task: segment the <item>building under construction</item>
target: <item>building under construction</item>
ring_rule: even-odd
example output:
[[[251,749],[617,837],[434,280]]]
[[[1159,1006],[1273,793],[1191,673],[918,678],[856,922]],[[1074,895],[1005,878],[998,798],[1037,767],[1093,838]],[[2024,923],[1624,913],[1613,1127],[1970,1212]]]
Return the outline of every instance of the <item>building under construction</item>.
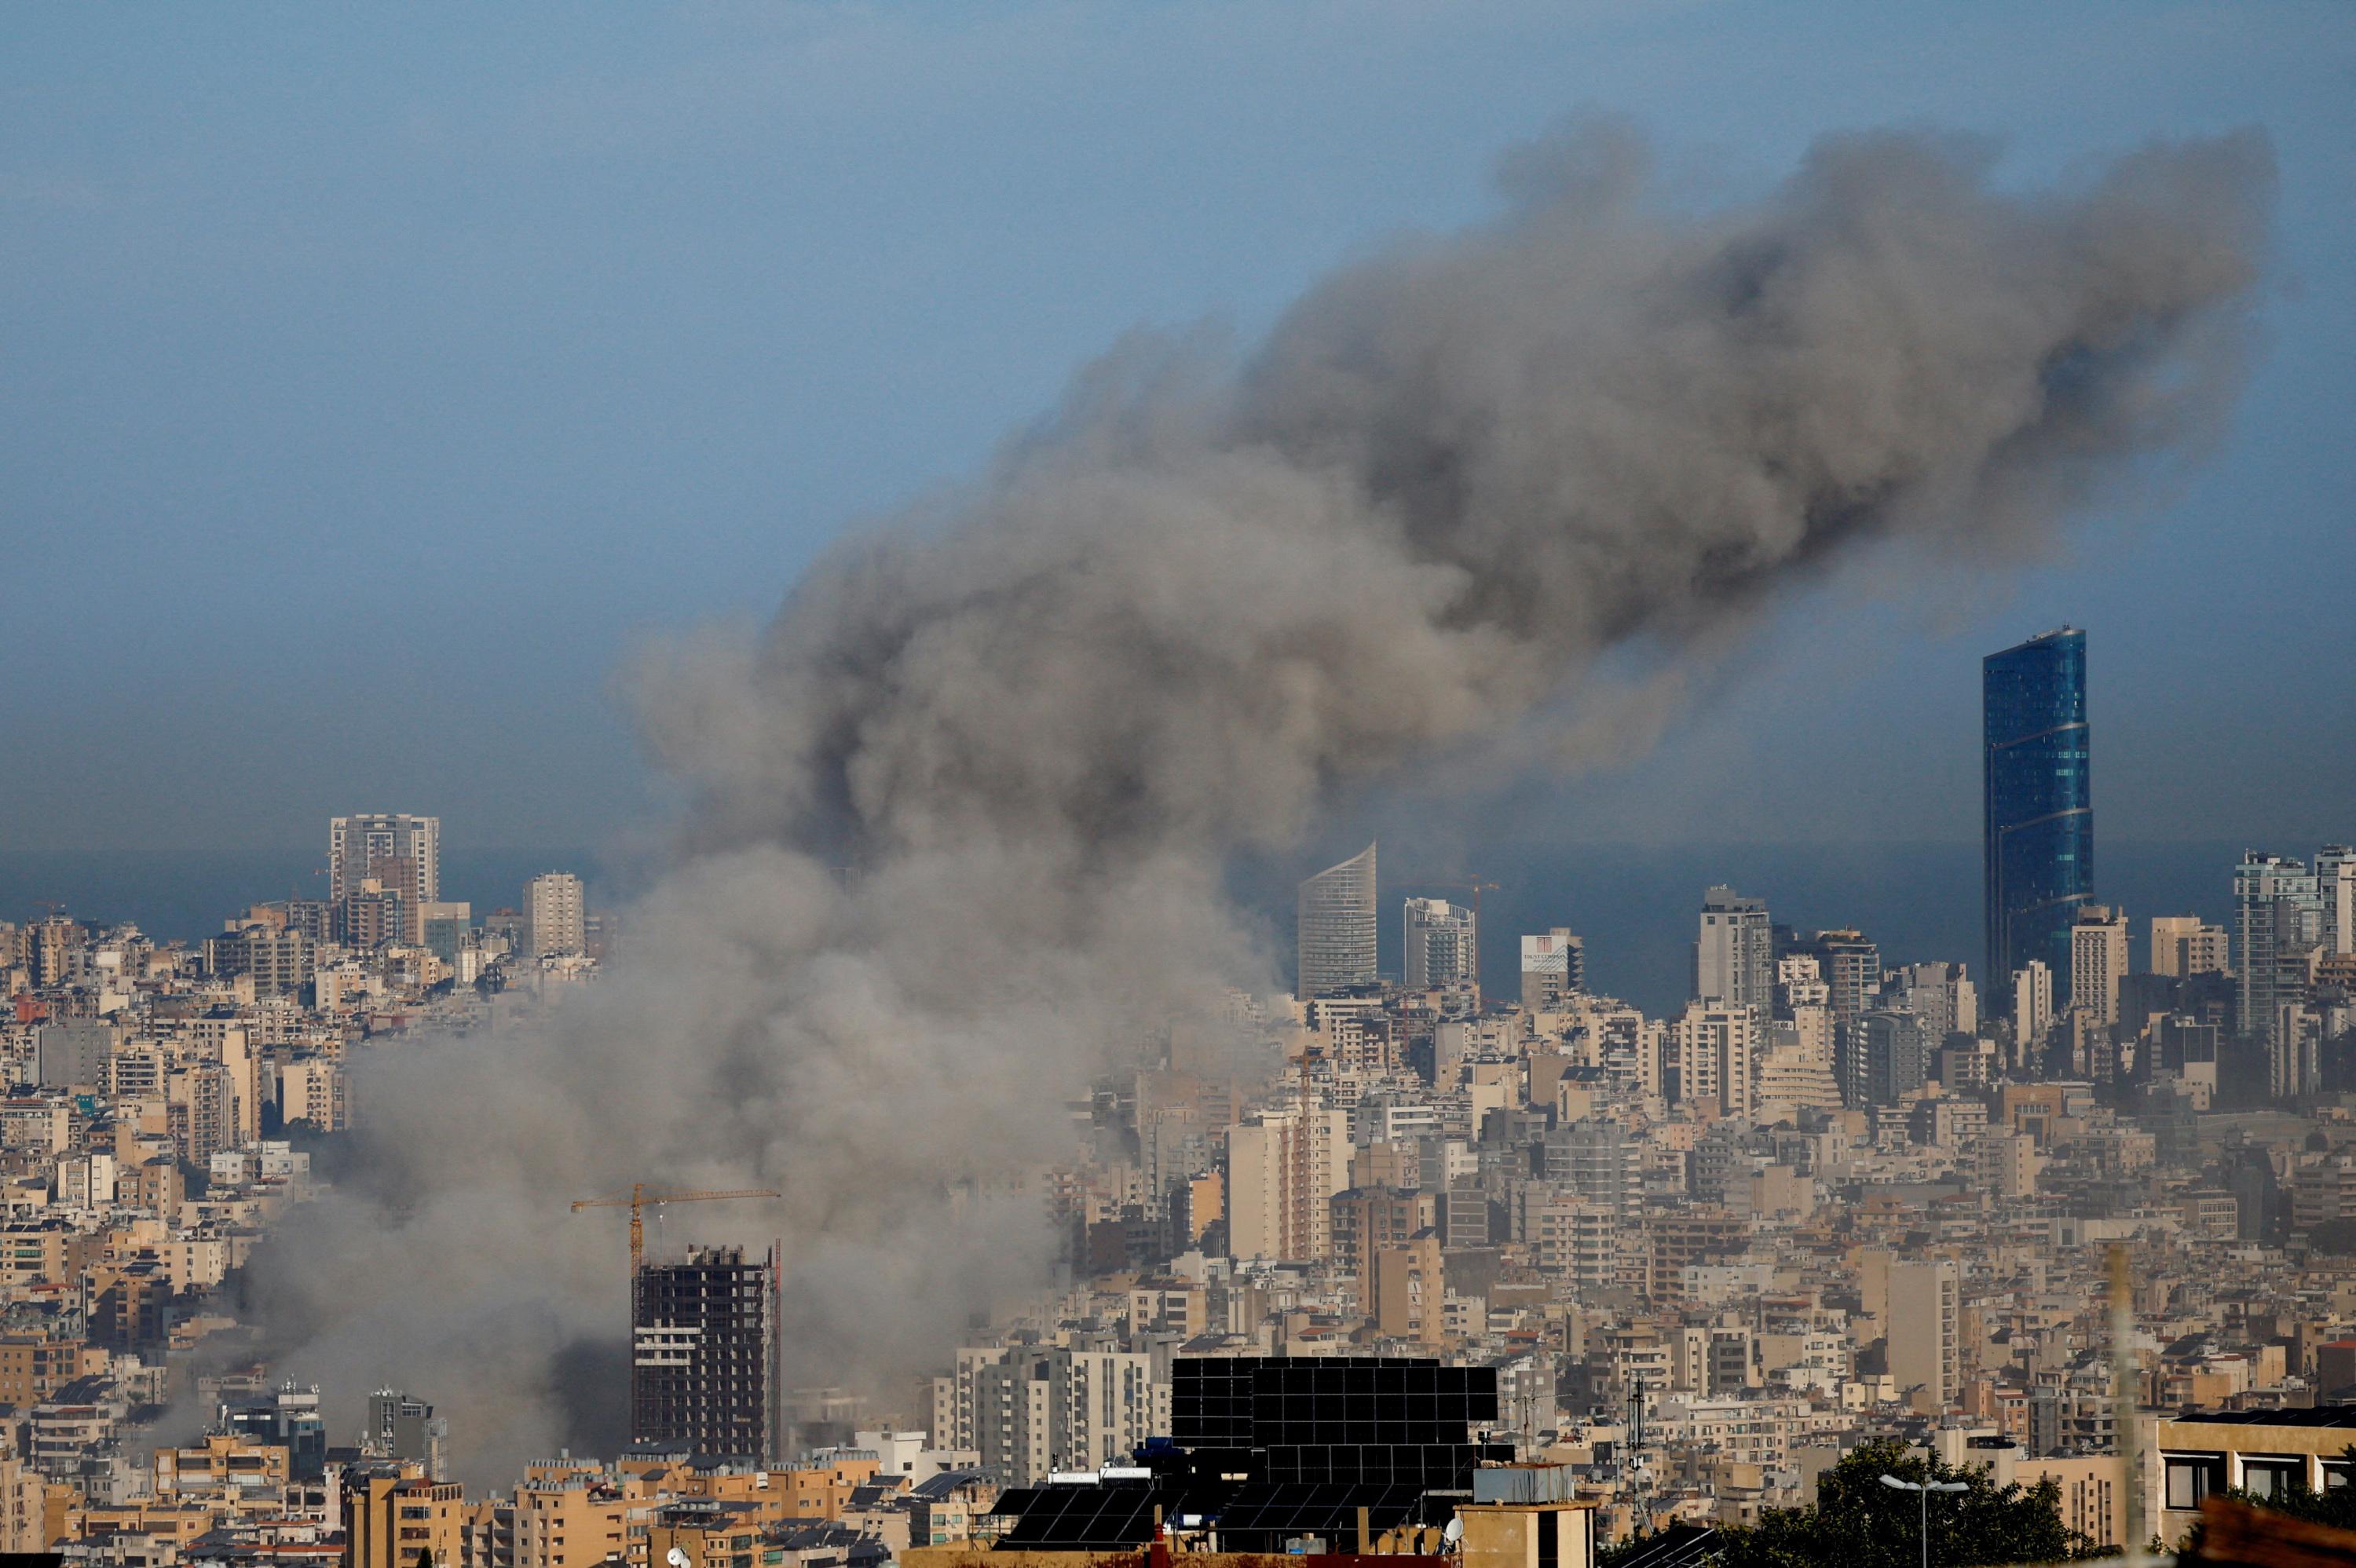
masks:
[[[776,1458],[776,1367],[775,1258],[747,1262],[742,1247],[694,1249],[683,1262],[645,1264],[635,1275],[633,1309],[632,1435],[633,1443],[719,1457],[768,1460]]]

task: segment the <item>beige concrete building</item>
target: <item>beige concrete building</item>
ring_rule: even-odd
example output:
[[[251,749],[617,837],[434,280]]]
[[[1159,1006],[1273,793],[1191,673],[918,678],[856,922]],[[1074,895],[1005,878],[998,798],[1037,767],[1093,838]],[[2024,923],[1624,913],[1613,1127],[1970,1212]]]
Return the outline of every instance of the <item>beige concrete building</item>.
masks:
[[[1271,1109],[1228,1129],[1226,1186],[1229,1254],[1240,1260],[1321,1260],[1332,1256],[1331,1198],[1347,1188],[1351,1146],[1347,1111],[1313,1103]]]
[[[585,948],[586,906],[583,881],[576,874],[550,871],[530,879],[524,888],[522,903],[529,957],[548,954],[579,955]]]
[[[2105,1027],[2117,1023],[2119,982],[2128,971],[2130,935],[2126,913],[2105,905],[2084,905],[2072,927],[2071,1005],[2085,1008]]]
[[[1954,1260],[1888,1265],[1886,1335],[1889,1370],[1902,1395],[1912,1390],[1917,1409],[1936,1410],[1954,1402],[1961,1391],[1960,1271]]]
[[[1439,1343],[1446,1338],[1444,1309],[1445,1289],[1440,1244],[1436,1231],[1426,1231],[1399,1244],[1377,1249],[1374,1258],[1375,1286],[1372,1312],[1377,1332],[1385,1337]]]
[[[414,1568],[428,1552],[435,1568],[463,1563],[468,1524],[461,1486],[428,1479],[421,1463],[400,1462],[347,1475],[345,1499],[346,1562],[349,1568]]]
[[[2205,973],[2230,973],[2230,933],[2224,926],[2207,923],[2195,915],[2153,917],[2150,923],[2150,968],[2152,973],[2179,978]]]

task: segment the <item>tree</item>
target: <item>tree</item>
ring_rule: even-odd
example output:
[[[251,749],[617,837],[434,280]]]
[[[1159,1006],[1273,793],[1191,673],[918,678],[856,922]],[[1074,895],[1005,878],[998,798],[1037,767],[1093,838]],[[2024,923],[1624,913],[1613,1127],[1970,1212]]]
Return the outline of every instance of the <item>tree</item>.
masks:
[[[2095,1544],[2062,1523],[2059,1486],[2049,1477],[2034,1488],[1996,1486],[1983,1470],[1953,1467],[1918,1456],[1895,1438],[1860,1445],[1821,1477],[1814,1509],[1768,1509],[1755,1527],[1732,1527],[1720,1532],[1719,1568],[1816,1568],[1830,1563],[1844,1568],[1916,1568],[1921,1560],[1922,1499],[1880,1484],[1883,1473],[1919,1483],[1925,1479],[1965,1484],[1965,1492],[1932,1495],[1929,1514],[1929,1557],[1933,1568],[1980,1568],[1985,1565],[2052,1562],[2095,1554]]]

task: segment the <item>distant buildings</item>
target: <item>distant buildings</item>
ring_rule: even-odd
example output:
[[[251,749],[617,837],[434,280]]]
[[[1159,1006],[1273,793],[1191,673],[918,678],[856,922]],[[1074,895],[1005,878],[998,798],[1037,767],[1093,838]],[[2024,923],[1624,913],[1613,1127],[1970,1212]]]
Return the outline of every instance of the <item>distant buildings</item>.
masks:
[[[2053,971],[2040,959],[2032,959],[2013,974],[2011,1016],[2016,1043],[2023,1050],[2041,1039],[2051,1025],[2054,1010]]]
[[[1676,1102],[1708,1109],[1708,1114],[1734,1117],[1749,1115],[1753,1088],[1753,1061],[1758,1050],[1762,1019],[1748,1007],[1719,1006],[1696,1001],[1670,1024],[1669,1039],[1676,1074]]]
[[[1853,1025],[1870,1006],[1882,983],[1883,968],[1879,945],[1856,929],[1820,931],[1809,938],[1792,940],[1783,952],[1814,958],[1828,994],[1828,1004],[1836,1020],[1844,1028]]]
[[[2006,976],[2040,959],[2057,976],[2070,973],[2072,924],[2078,908],[2093,898],[2093,822],[2083,632],[2064,627],[1987,656],[1983,663],[1986,976]]]
[[[2103,905],[2088,904],[2081,907],[2070,928],[2071,954],[2071,1006],[2084,1008],[2105,1028],[2118,1021],[2120,982],[2128,972],[2130,942],[2127,918],[2124,912]]]
[[[586,936],[586,910],[582,879],[571,873],[549,872],[531,878],[524,888],[522,910],[529,957],[550,954],[578,955],[584,951]]]
[[[2197,915],[2153,916],[2150,924],[2150,973],[2179,979],[2201,974],[2225,974],[2231,969],[2231,935],[2225,927],[2203,923]]]
[[[1546,933],[1523,934],[1520,941],[1521,1003],[1526,1012],[1535,1013],[1558,1008],[1568,997],[1583,993],[1586,987],[1582,938],[1564,928],[1556,928]]]
[[[1370,843],[1361,853],[1301,882],[1297,895],[1297,997],[1306,999],[1327,993],[1377,982],[1376,844]]]
[[[2325,954],[2339,955],[2356,954],[2356,848],[2342,844],[2323,846],[2315,859],[2319,897],[2322,905],[2321,941]]]
[[[1237,1258],[1304,1261],[1326,1256],[1332,1250],[1330,1199],[1348,1188],[1351,1145],[1348,1112],[1315,1105],[1274,1107],[1227,1130],[1226,1201],[1230,1251]]]
[[[1693,994],[1697,1000],[1714,1005],[1751,1008],[1763,1017],[1772,1004],[1775,954],[1768,909],[1763,900],[1740,896],[1726,886],[1713,886],[1705,892],[1694,956]]]
[[[1141,1352],[1045,1347],[1015,1347],[1001,1350],[961,1350],[953,1381],[966,1384],[947,1397],[971,1413],[963,1445],[976,1454],[981,1468],[1004,1486],[1040,1486],[1056,1472],[1091,1472],[1125,1462],[1150,1437],[1169,1434],[1171,1386],[1167,1371],[1156,1378],[1153,1356]]]
[[[1474,912],[1441,899],[1410,897],[1404,901],[1404,984],[1408,990],[1472,986],[1477,978],[1477,931]]]
[[[2233,878],[2234,928],[2233,953],[2239,1020],[2244,1036],[2276,1048],[2286,1043],[2286,1022],[2282,1010],[2305,999],[2310,955],[2322,945],[2324,905],[2316,875],[2299,859],[2253,851],[2245,854]]]
[[[1913,1392],[1917,1409],[1942,1410],[1962,1392],[1960,1274],[1955,1261],[1944,1259],[1912,1264],[1891,1264],[1888,1269],[1888,1361],[1891,1376],[1901,1393]]]
[[[363,880],[375,880],[385,890],[417,904],[439,901],[439,817],[406,814],[373,814],[331,818],[328,867],[330,901],[339,901],[359,891]]]

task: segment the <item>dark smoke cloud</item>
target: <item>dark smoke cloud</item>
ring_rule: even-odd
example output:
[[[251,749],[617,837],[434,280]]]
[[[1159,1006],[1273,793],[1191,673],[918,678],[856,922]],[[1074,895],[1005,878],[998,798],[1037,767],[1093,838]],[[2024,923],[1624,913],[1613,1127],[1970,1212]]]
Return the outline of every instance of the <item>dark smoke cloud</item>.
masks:
[[[1079,375],[1063,405],[969,487],[851,539],[812,571],[758,640],[689,640],[648,661],[637,687],[650,743],[696,798],[680,863],[635,913],[630,961],[550,1028],[381,1050],[359,1083],[368,1177],[295,1226],[266,1271],[294,1367],[357,1392],[391,1379],[441,1402],[472,1470],[489,1477],[565,1437],[567,1346],[618,1337],[623,1311],[618,1224],[566,1216],[565,1200],[631,1182],[784,1188],[776,1211],[678,1212],[668,1223],[786,1239],[798,1375],[884,1385],[938,1356],[969,1315],[1044,1279],[1050,1249],[1016,1173],[1070,1147],[1063,1100],[1172,1014],[1275,978],[1219,891],[1225,858],[1288,846],[1338,790],[1381,781],[1417,761],[1559,720],[1578,756],[1583,680],[1599,655],[1634,637],[1671,650],[1725,636],[1766,596],[1875,540],[1909,550],[1927,571],[2034,552],[2097,488],[2207,438],[2238,389],[2273,175],[2258,136],[2149,147],[2072,189],[2002,192],[1978,144],[1883,133],[1826,139],[1763,201],[1697,215],[1651,201],[1641,140],[1609,124],[1579,126],[1505,161],[1505,215],[1469,233],[1407,241],[1318,285],[1247,356],[1209,336],[1138,336]]]

